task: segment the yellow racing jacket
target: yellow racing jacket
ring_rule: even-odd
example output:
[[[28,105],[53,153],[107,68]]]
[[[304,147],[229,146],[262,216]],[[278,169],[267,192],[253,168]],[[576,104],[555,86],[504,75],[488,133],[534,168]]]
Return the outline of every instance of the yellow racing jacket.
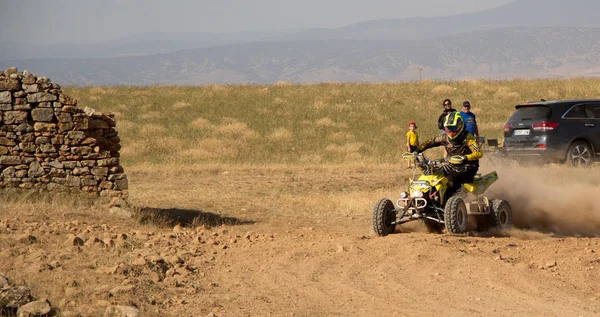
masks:
[[[449,157],[456,155],[465,156],[467,160],[466,164],[473,164],[478,165],[478,161],[482,156],[483,154],[478,145],[475,137],[468,132],[465,138],[461,141],[456,142],[449,138],[447,134],[440,135],[426,141],[419,146],[418,151],[421,152],[432,147],[445,146],[447,152]]]

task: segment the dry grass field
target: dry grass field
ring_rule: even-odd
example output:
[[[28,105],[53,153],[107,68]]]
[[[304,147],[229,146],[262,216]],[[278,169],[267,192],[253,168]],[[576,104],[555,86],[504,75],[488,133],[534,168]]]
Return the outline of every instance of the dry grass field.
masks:
[[[387,84],[350,84],[178,87],[66,87],[65,92],[79,100],[79,105],[117,113],[119,134],[123,142],[122,163],[129,178],[131,219],[112,214],[105,207],[76,197],[16,196],[4,194],[0,212],[0,271],[13,283],[30,286],[35,298],[48,298],[59,316],[103,316],[107,306],[118,305],[137,307],[141,316],[595,316],[600,314],[600,210],[595,197],[600,193],[600,166],[582,170],[558,165],[522,166],[487,158],[482,163],[481,171],[497,170],[501,178],[488,195],[509,200],[514,208],[516,228],[503,232],[485,232],[459,236],[427,233],[418,223],[397,228],[398,234],[377,238],[371,231],[371,208],[380,197],[396,198],[412,172],[400,161],[407,121],[416,121],[422,138],[436,133],[435,122],[445,97],[457,103],[469,99],[479,119],[483,135],[500,138],[503,125],[515,104],[529,100],[597,97],[600,79],[529,81],[428,82]]]
[[[504,124],[514,109],[514,105],[527,101],[597,97],[600,90],[600,79],[477,81],[443,82],[429,81],[402,83],[293,85],[282,83],[269,86],[249,85],[245,86],[161,87],[114,87],[64,88],[65,93],[79,100],[79,105],[116,113],[119,131],[123,144],[122,156],[124,164],[135,165],[140,163],[189,165],[212,163],[259,164],[292,164],[397,163],[398,147],[403,149],[408,122],[416,121],[421,139],[433,136],[438,132],[435,123],[442,110],[442,100],[449,97],[459,110],[463,100],[469,100],[478,119],[481,134],[489,137],[500,138]]]

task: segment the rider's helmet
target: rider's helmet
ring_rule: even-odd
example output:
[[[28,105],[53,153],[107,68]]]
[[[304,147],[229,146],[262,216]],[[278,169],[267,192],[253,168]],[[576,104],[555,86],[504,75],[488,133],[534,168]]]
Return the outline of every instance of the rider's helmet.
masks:
[[[449,113],[446,117],[444,121],[444,127],[445,131],[449,138],[453,140],[460,136],[465,129],[465,125],[461,115],[457,110],[453,112]]]

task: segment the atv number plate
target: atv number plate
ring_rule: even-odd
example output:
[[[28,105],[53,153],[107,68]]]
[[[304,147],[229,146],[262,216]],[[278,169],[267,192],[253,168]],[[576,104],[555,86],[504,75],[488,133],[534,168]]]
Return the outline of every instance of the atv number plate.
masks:
[[[518,129],[514,130],[514,132],[515,137],[516,136],[521,135],[528,135],[530,134],[530,130],[528,129]]]

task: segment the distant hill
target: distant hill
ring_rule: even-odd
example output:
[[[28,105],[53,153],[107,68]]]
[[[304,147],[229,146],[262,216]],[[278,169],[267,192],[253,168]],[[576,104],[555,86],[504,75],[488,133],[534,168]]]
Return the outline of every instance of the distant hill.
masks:
[[[207,33],[146,33],[92,45],[64,45],[42,46],[0,43],[0,68],[15,66],[48,76],[63,83],[99,85],[129,84],[134,85],[171,84],[246,83],[348,81],[394,81],[419,79],[419,68],[424,78],[443,79],[535,77],[600,76],[600,18],[596,17],[600,9],[600,0],[519,0],[493,9],[444,17],[392,19],[367,21],[333,29],[259,31],[221,34]]]
[[[600,27],[600,20],[597,13],[600,12],[600,1],[594,0],[519,0],[499,7],[481,11],[441,17],[414,17],[410,18],[374,20],[357,23],[334,29],[317,29],[300,32],[284,37],[288,40],[358,39],[385,40],[421,40],[480,30],[510,27],[551,27],[560,26],[583,27]]]
[[[40,45],[11,42],[0,42],[0,61],[20,59],[55,58],[103,58],[150,55],[173,52],[184,49],[202,48],[237,43],[243,43],[259,41],[267,41],[280,36],[297,32],[297,30],[280,30],[254,31],[228,33],[166,33],[154,32],[144,33],[95,44],[66,44],[62,43],[50,45]]]
[[[258,42],[179,51],[170,53],[147,56],[100,59],[46,59],[0,62],[0,68],[14,66],[47,76],[62,84],[107,85],[192,84],[227,83],[270,83],[278,81],[302,82],[351,81],[395,81],[420,79],[417,68],[422,68],[423,78],[444,79],[539,77],[584,76],[600,76],[600,28],[544,27],[507,28],[473,32],[441,38],[417,41],[380,41],[346,40],[272,42]]]
[[[416,17],[396,19],[371,20],[331,29],[249,31],[228,33],[203,33],[199,32],[175,33],[148,32],[101,43],[93,44],[69,44],[59,43],[52,45],[37,45],[9,42],[0,42],[0,61],[20,59],[51,58],[102,58],[149,55],[173,52],[179,50],[211,47],[232,44],[273,41],[278,42],[287,41],[351,40],[423,40],[488,29],[512,27],[554,27],[559,26],[582,27],[600,27],[600,19],[596,16],[600,9],[600,0],[518,0],[502,6],[482,11],[439,17]]]

